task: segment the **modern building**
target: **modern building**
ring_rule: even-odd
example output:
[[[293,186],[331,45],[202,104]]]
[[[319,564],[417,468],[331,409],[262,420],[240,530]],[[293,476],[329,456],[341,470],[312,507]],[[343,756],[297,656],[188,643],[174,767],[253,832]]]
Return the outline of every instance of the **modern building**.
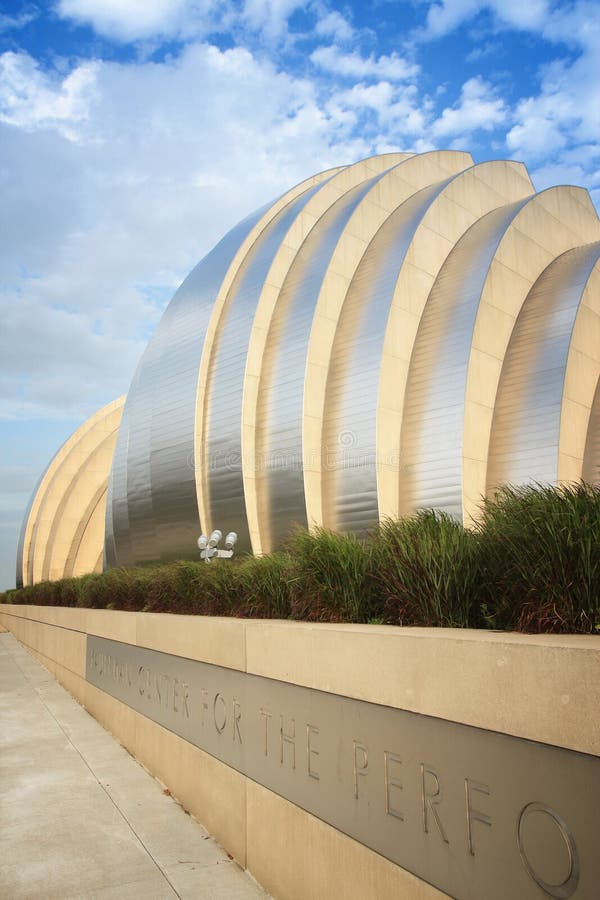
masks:
[[[504,483],[600,481],[600,220],[586,190],[568,185],[535,192],[525,166],[512,160],[474,164],[468,152],[438,151],[421,154],[387,154],[315,175],[242,221],[195,267],[170,302],[140,362],[127,395],[99,411],[70,438],[49,465],[25,514],[17,566],[18,585],[115,566],[195,556],[199,531],[237,531],[240,548],[264,554],[279,546],[296,523],[362,533],[380,519],[431,507],[445,510],[467,524],[477,517],[482,498]]]

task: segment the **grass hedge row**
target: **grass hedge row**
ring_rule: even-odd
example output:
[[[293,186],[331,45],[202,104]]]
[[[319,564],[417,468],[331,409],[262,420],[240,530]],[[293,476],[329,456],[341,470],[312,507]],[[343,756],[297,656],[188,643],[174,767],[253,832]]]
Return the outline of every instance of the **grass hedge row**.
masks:
[[[1,602],[211,615],[292,619],[308,621],[486,628],[540,632],[600,633],[600,487],[579,484],[567,487],[505,488],[484,505],[480,525],[468,531],[442,512],[422,512],[411,518],[380,524],[365,540],[321,530],[314,534],[299,530],[290,539],[284,551],[258,558],[246,556],[211,563],[180,561],[162,565],[110,570],[105,573],[41,583],[0,596]]]

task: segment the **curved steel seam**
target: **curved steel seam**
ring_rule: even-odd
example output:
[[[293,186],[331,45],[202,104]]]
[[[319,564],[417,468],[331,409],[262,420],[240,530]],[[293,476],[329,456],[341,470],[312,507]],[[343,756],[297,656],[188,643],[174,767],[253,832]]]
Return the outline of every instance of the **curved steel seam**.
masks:
[[[429,295],[448,256],[448,247],[453,249],[470,227],[491,211],[534,195],[534,189],[525,167],[518,162],[490,161],[476,165],[460,173],[448,183],[442,194],[427,211],[407,251],[395,287],[384,336],[379,379],[376,433],[377,459],[377,493],[380,519],[397,518],[401,515],[400,500],[403,471],[400,459],[400,442],[403,426],[409,370],[419,326]]]
[[[253,552],[260,554],[262,550],[259,523],[260,519],[257,480],[260,476],[262,463],[257,447],[257,432],[261,427],[258,414],[258,388],[267,352],[267,341],[282,287],[293,263],[302,249],[303,243],[328,209],[349,190],[368,177],[410,157],[410,154],[389,154],[383,157],[368,158],[345,168],[325,183],[300,212],[291,228],[283,239],[266,278],[257,305],[249,341],[243,391],[241,425],[242,431],[242,476],[248,526]]]
[[[524,484],[536,482],[555,483],[580,477],[585,437],[584,432],[579,469],[571,478],[561,478],[558,470],[563,413],[569,363],[580,350],[576,323],[583,309],[583,295],[593,268],[600,256],[600,243],[568,250],[555,260],[543,271],[530,290],[515,323],[503,363],[494,406],[488,461],[486,492],[487,496],[503,483]],[[572,401],[590,409],[594,397],[585,397],[590,378],[577,377]],[[594,386],[600,375],[600,348],[594,374],[590,372]],[[536,459],[535,478],[532,477],[532,454]],[[572,444],[574,438],[572,433],[562,438]]]
[[[303,468],[304,489],[309,527],[324,525],[328,511],[323,506],[323,472],[332,462],[325,457],[330,449],[323,445],[324,429],[329,408],[326,403],[327,371],[331,363],[336,332],[340,316],[354,277],[370,242],[390,215],[404,202],[421,190],[442,182],[471,166],[473,162],[469,154],[456,151],[432,151],[405,160],[382,175],[354,211],[338,241],[325,272],[317,300],[306,357],[302,430],[303,434],[303,458],[309,462]],[[352,470],[351,475],[363,474],[362,468]]]

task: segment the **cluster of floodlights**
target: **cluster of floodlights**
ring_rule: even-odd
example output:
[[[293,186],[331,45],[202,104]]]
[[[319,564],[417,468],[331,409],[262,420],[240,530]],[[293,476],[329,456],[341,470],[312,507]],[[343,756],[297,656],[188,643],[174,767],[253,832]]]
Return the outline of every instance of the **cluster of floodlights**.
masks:
[[[234,532],[230,532],[226,535],[225,540],[224,549],[218,549],[218,545],[222,538],[222,532],[216,528],[209,537],[202,535],[198,538],[197,545],[200,551],[200,556],[206,563],[210,563],[213,558],[232,558],[234,550],[233,549],[237,541],[237,534]]]

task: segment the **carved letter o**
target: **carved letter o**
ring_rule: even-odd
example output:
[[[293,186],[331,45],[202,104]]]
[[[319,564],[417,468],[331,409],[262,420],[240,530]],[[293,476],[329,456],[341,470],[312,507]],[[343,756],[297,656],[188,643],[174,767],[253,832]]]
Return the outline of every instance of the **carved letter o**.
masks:
[[[537,802],[531,802],[522,809],[518,820],[517,835],[518,848],[524,865],[529,875],[545,893],[554,898],[561,900],[566,900],[572,896],[577,888],[579,882],[580,872],[579,857],[572,833],[566,823],[559,814],[543,803]],[[535,872],[526,855],[523,845],[523,825],[526,817],[535,812],[540,812],[546,814],[555,822],[559,829],[568,851],[570,866],[567,878],[560,884],[550,884],[546,882]]]

